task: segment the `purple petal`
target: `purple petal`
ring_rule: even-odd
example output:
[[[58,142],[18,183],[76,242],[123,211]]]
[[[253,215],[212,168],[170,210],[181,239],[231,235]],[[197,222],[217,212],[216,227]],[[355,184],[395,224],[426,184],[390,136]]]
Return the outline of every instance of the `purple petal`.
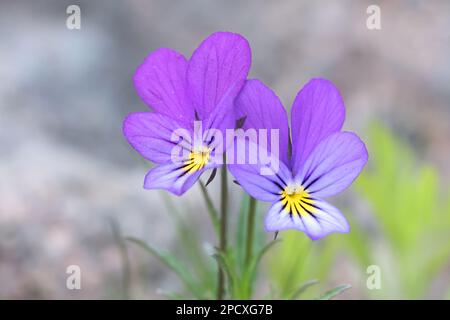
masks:
[[[346,233],[350,232],[350,227],[346,219],[338,209],[321,200],[313,199],[314,208],[310,207],[311,213],[295,214],[290,215],[283,207],[280,201],[273,204],[266,215],[265,224],[266,231],[271,232],[280,231],[290,229],[295,229],[304,232],[313,240],[319,239],[333,232]]]
[[[324,139],[330,135],[341,130],[345,116],[345,108],[344,103],[340,94],[336,87],[329,81],[324,79],[313,79],[304,86],[297,95],[294,101],[291,112],[292,134],[292,166],[294,174],[297,173],[316,146]]]
[[[170,49],[162,48],[149,55],[137,70],[134,76],[134,82],[137,92],[143,101],[154,110],[160,113],[174,118],[180,121],[191,122],[194,118],[194,113],[186,94],[186,74],[188,64],[184,56]]]
[[[180,196],[193,186],[203,172],[212,167],[208,166],[192,173],[186,172],[179,163],[169,163],[156,166],[149,171],[145,177],[144,186],[145,189],[165,189],[176,195]]]
[[[313,197],[324,198],[335,195],[347,188],[359,174],[368,160],[368,154],[365,145],[356,134],[349,132],[340,132],[332,135],[321,142],[314,150],[306,161],[302,169],[294,179],[300,182]]]
[[[279,155],[280,159],[286,164],[288,164],[288,144],[289,138],[287,114],[281,102],[274,92],[268,87],[258,80],[248,80],[239,94],[235,102],[237,118],[246,117],[243,128],[244,130],[251,128],[259,130],[262,129],[267,129],[267,145],[270,152],[275,155]],[[273,129],[279,129],[278,147],[274,147],[272,151],[270,132]]]
[[[211,35],[206,39],[202,43],[194,52],[189,62],[187,74],[188,89],[193,105],[197,112],[200,119],[206,119],[223,98],[235,82],[245,80],[249,70],[251,62],[251,52],[248,42],[241,36],[233,33],[225,32],[218,32]]]
[[[178,143],[182,139],[179,145],[190,150],[191,143],[191,139],[190,135],[175,135],[175,130],[182,128],[175,120],[161,114],[148,112],[141,113],[132,113],[128,115],[123,124],[123,131],[124,135],[133,148],[141,154],[145,158],[156,163],[165,163],[171,161],[171,154],[174,148]]]
[[[241,89],[244,82],[243,80],[235,82],[225,94],[222,99],[214,110],[210,113],[208,117],[204,122],[204,130],[213,129],[220,130],[224,138],[226,133],[225,129],[234,129],[236,120],[234,104],[235,98]],[[206,136],[204,140],[208,140],[208,136]]]
[[[227,156],[228,163],[233,162],[227,166],[230,172],[245,191],[253,197],[262,201],[273,202],[279,199],[281,191],[292,181],[292,177],[291,173],[284,163],[279,161],[278,157],[269,154],[255,143],[247,140],[245,146],[245,151],[242,151],[237,141],[242,139],[236,139],[234,145],[236,150],[228,151]],[[254,161],[250,161],[250,152],[254,155]],[[231,152],[234,152],[234,158],[230,159]]]

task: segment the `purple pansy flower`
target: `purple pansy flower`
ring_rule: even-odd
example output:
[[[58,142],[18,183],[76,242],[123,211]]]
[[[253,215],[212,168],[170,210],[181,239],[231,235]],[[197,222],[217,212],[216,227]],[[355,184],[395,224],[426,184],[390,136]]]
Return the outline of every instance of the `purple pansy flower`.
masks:
[[[210,129],[224,130],[235,127],[234,100],[245,82],[251,63],[251,52],[248,42],[239,35],[227,32],[217,32],[206,38],[194,52],[189,61],[184,56],[170,49],[159,49],[149,55],[135,73],[134,82],[137,91],[142,100],[154,110],[154,112],[131,113],[124,121],[123,132],[129,143],[145,158],[157,164],[145,177],[144,189],[165,189],[177,195],[181,195],[193,185],[204,171],[222,165],[211,160],[212,139],[202,133]],[[173,161],[172,152],[177,145],[185,149],[188,156],[181,163]],[[206,136],[200,143],[194,145],[195,121],[200,122],[201,128],[200,137]],[[179,129],[184,129],[191,137],[179,136],[183,141],[182,145],[174,141],[173,135]]]
[[[230,164],[229,169],[239,184],[254,198],[273,203],[265,218],[265,230],[270,231],[278,231],[288,229],[295,229],[305,232],[313,241],[334,232],[347,233],[350,229],[348,222],[338,209],[324,201],[323,199],[337,194],[347,188],[360,173],[367,161],[368,155],[365,145],[355,133],[341,131],[345,116],[345,108],[341,95],[330,81],[322,79],[313,79],[302,88],[295,99],[291,111],[292,156],[289,155],[289,132],[287,114],[279,99],[272,90],[256,79],[247,81],[235,103],[238,117],[243,115],[247,117],[243,129],[254,128],[279,129],[279,169],[271,175],[261,175],[260,170],[265,164]]]

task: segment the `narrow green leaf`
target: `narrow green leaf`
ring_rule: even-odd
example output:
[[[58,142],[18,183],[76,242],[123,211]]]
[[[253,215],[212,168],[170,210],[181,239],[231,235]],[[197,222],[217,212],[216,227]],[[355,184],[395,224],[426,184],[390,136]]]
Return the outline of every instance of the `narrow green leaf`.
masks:
[[[196,276],[196,283],[205,298],[212,298],[212,295],[215,289],[216,283],[214,276],[216,272],[216,264],[209,254],[206,254],[204,247],[198,233],[194,231],[197,227],[192,219],[186,219],[175,204],[172,197],[165,193],[160,193],[168,209],[172,214],[170,215],[173,219],[177,227],[177,242],[179,246],[178,250],[181,256],[185,257],[185,264],[190,266]]]
[[[314,285],[319,283],[320,282],[316,279],[311,279],[313,280],[309,280],[304,283],[294,292],[290,298],[290,300],[294,300],[298,298],[301,295],[310,287]]]
[[[329,300],[338,295],[344,291],[352,287],[348,284],[342,284],[344,285],[340,285],[328,291],[316,299],[319,300]]]
[[[228,284],[230,295],[231,293],[232,298],[236,298],[236,289],[239,284],[240,283],[239,278],[235,270],[233,269],[232,264],[229,260],[227,256],[221,252],[217,251],[213,256],[217,261],[219,265],[220,268],[224,271],[227,276],[228,280]]]
[[[194,281],[189,273],[187,268],[177,259],[169,254],[170,253],[163,252],[149,245],[142,240],[131,237],[126,237],[126,240],[136,244],[150,254],[158,259],[170,269],[175,272],[182,281],[186,287],[195,297],[199,299],[203,298],[203,294],[198,289]]]
[[[276,244],[282,241],[280,240],[282,239],[278,239],[270,242],[261,249],[256,256],[256,258],[254,261],[254,266],[257,266],[266,253]]]
[[[256,273],[258,268],[258,266],[261,260],[264,256],[273,246],[281,241],[282,240],[273,240],[264,246],[256,255],[252,260],[252,261],[247,267],[244,273],[243,279],[245,279],[242,281],[246,281],[250,284],[254,284],[253,283],[256,277]]]

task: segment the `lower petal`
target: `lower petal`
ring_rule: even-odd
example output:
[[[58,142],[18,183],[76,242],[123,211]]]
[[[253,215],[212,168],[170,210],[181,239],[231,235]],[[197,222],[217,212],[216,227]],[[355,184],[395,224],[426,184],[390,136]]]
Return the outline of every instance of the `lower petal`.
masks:
[[[164,189],[169,191],[174,194],[179,196],[186,192],[197,181],[200,176],[208,167],[204,167],[194,172],[188,171],[184,168],[183,164],[175,163],[169,163],[167,164],[159,165],[151,169],[147,174],[144,181],[144,189]]]
[[[329,234],[334,232],[343,233],[347,233],[350,231],[350,227],[346,219],[338,209],[322,200],[312,199],[297,212],[293,213],[289,209],[284,207],[281,201],[279,201],[273,204],[266,216],[265,223],[265,229],[270,232],[279,231],[290,229],[295,229],[306,233],[313,241],[324,237]]]

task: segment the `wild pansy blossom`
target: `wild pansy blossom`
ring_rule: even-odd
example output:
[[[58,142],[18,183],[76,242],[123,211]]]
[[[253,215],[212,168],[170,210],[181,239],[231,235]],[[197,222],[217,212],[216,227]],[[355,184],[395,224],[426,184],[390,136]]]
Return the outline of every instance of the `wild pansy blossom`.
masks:
[[[142,100],[155,111],[130,114],[124,121],[123,132],[129,143],[145,158],[157,164],[145,177],[144,189],[165,189],[177,195],[181,195],[193,185],[204,171],[222,165],[212,160],[213,145],[210,137],[203,133],[211,129],[223,130],[235,127],[234,100],[245,82],[251,63],[251,51],[248,43],[241,35],[225,32],[217,32],[206,38],[194,52],[189,61],[184,56],[170,49],[159,49],[149,55],[135,73],[134,82],[137,91]],[[174,161],[172,151],[181,145],[187,153],[187,157],[180,162]],[[174,132],[181,130],[190,133],[190,137],[180,135],[181,143],[175,139]],[[201,137],[200,143],[194,143],[194,137]],[[198,126],[201,132],[193,132]]]
[[[292,145],[291,153],[289,149],[290,141],[287,114],[278,97],[267,87],[257,80],[248,80],[235,102],[238,117],[243,115],[247,117],[243,128],[267,128],[279,130],[279,170],[270,175],[261,175],[261,169],[266,165],[260,161],[256,164],[230,164],[229,169],[243,189],[253,197],[259,200],[273,203],[265,218],[265,230],[270,231],[278,231],[288,229],[295,229],[305,232],[313,241],[333,232],[347,233],[350,229],[348,222],[339,210],[322,199],[336,195],[348,187],[359,174],[367,161],[368,154],[364,144],[355,133],[341,131],[345,116],[345,106],[340,94],[330,81],[322,79],[313,79],[302,88],[295,98],[291,111],[292,131],[291,129]]]

